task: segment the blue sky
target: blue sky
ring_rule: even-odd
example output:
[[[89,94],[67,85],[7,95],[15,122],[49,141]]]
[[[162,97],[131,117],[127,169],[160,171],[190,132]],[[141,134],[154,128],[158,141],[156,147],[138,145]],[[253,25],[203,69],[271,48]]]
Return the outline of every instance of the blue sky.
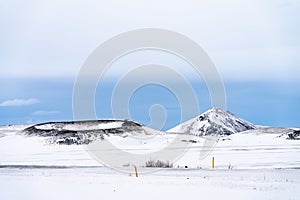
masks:
[[[168,29],[184,34],[202,46],[214,62],[223,78],[227,96],[227,108],[232,112],[254,123],[277,126],[299,126],[300,94],[299,89],[300,59],[299,55],[300,49],[300,14],[300,1],[267,0],[223,1],[158,1],[82,1],[24,1],[2,1],[0,8],[0,92],[0,124],[29,123],[34,123],[52,120],[72,120],[72,100],[73,84],[82,64],[88,56],[98,45],[117,34],[134,29],[149,27]],[[168,119],[165,129],[178,123],[180,113],[174,97],[165,89],[154,86],[148,86],[137,91],[130,102],[131,115],[134,120],[148,124],[149,120],[148,113],[144,114],[152,104],[160,103],[166,107]],[[109,107],[111,87],[108,83],[104,88],[98,87],[96,95],[97,118],[112,118]],[[192,73],[187,72],[186,76],[196,90],[201,112],[209,108],[210,104],[209,94],[201,78],[196,80]],[[179,68],[187,69],[188,67],[178,59],[162,54],[148,53],[147,58],[156,59],[160,62]],[[116,76],[119,67],[143,62],[146,55],[136,54],[127,57],[114,65],[115,70],[106,76],[108,81],[111,75]]]

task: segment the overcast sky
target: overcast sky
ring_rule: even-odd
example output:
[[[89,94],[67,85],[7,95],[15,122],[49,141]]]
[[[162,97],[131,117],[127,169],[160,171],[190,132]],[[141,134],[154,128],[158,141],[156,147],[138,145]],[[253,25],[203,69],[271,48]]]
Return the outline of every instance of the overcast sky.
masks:
[[[222,1],[212,0],[208,1],[192,0],[181,1],[171,0],[155,0],[149,1],[141,0],[79,1],[15,1],[0,1],[0,62],[1,76],[28,77],[75,77],[81,65],[90,53],[100,44],[106,40],[120,33],[134,29],[149,27],[170,29],[186,35],[203,47],[219,69],[223,78],[232,80],[247,79],[261,79],[286,80],[297,79],[300,72],[300,41],[299,37],[300,33],[300,1],[294,0],[232,0]]]
[[[279,126],[299,126],[300,93],[299,89],[300,59],[300,25],[300,0],[187,0],[146,0],[66,1],[0,0],[0,124],[25,123],[33,123],[57,120],[72,120],[72,101],[73,83],[83,63],[94,49],[107,40],[121,33],[140,28],[155,28],[168,29],[185,35],[199,44],[213,60],[225,83],[228,109],[239,116],[257,124]],[[164,105],[169,113],[167,129],[177,124],[180,114],[179,105],[161,88],[150,87],[135,93],[131,103],[134,120],[147,124],[149,120],[147,113],[149,106],[159,103]],[[178,57],[159,52],[143,51],[124,56],[113,64],[108,73],[117,77],[126,72],[125,68],[152,63],[161,64],[178,69],[190,81],[195,78],[195,72],[187,70],[190,66]],[[112,86],[105,84],[106,89],[97,89],[97,118],[113,118],[110,107]],[[192,85],[197,92],[200,108],[204,111],[211,107],[209,94],[205,91],[205,86],[196,81]],[[107,102],[101,108],[100,102]]]

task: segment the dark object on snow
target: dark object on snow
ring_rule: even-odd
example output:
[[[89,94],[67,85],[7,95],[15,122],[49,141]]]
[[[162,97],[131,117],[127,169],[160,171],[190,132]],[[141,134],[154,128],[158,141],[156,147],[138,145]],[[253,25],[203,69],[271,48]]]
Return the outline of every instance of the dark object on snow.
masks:
[[[109,136],[110,134],[117,135],[123,137],[127,137],[126,133],[138,134],[139,133],[145,133],[144,126],[138,123],[132,121],[126,120],[92,120],[88,121],[81,121],[59,122],[53,122],[38,124],[28,127],[22,131],[28,136],[48,137],[47,142],[51,144],[71,145],[75,144],[76,145],[88,144],[96,140],[103,140],[105,135]]]
[[[288,138],[286,139],[295,140],[300,140],[300,130],[297,130],[293,131],[294,132],[288,134]]]

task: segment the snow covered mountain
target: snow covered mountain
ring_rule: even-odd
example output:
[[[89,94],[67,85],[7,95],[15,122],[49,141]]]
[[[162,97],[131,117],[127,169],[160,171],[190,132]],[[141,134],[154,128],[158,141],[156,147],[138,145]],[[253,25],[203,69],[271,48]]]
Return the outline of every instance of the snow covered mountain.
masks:
[[[94,159],[87,150],[85,144],[91,144],[95,141],[101,145],[108,141],[117,148],[113,149],[104,145],[100,147],[102,153],[109,156],[118,154],[119,150],[136,155],[146,154],[159,151],[166,148],[166,154],[159,154],[159,156],[146,158],[138,163],[131,159],[119,161],[112,166],[121,168],[133,164],[143,167],[148,160],[153,159],[172,162],[173,166],[193,168],[210,168],[211,156],[198,158],[206,144],[208,138],[203,136],[217,134],[221,136],[210,154],[216,158],[217,163],[216,168],[225,169],[232,165],[239,169],[291,168],[299,168],[300,164],[299,158],[300,144],[300,128],[281,128],[256,126],[235,116],[228,112],[218,108],[214,108],[172,129],[167,133],[152,129],[139,123],[127,120],[99,120],[87,121],[53,122],[31,125],[16,125],[0,126],[0,151],[1,165],[52,166],[96,166],[103,165]],[[186,146],[190,146],[180,159],[174,161],[170,158],[161,157],[175,151],[184,152]]]
[[[105,135],[110,136],[118,136],[123,138],[130,136],[154,135],[158,133],[165,134],[165,132],[155,130],[133,121],[127,120],[92,120],[88,121],[53,122],[51,122],[33,125],[31,126],[26,125],[10,126],[6,126],[0,127],[0,138],[12,131],[12,132],[16,131],[26,136],[36,136],[46,138],[46,143],[53,144],[63,144],[70,145],[74,144],[77,145],[88,144],[96,140],[103,140]],[[229,112],[219,108],[212,108],[199,116],[183,123],[169,130],[168,132],[189,134],[197,136],[218,135],[222,136],[226,135],[230,135],[234,133],[252,131],[259,133],[280,133],[285,139],[296,140],[300,139],[299,130],[283,128],[281,129],[277,128],[256,126],[244,120],[237,117]]]
[[[91,120],[89,121],[81,121],[59,122],[51,122],[39,124],[34,125],[26,128],[22,131],[25,135],[29,136],[48,137],[48,143],[55,144],[65,144],[69,145],[74,144],[79,145],[84,144],[88,144],[98,139],[104,139],[104,135],[114,135],[122,137],[126,137],[129,135],[133,136],[138,135],[142,135],[155,134],[160,132],[133,121],[125,120]]]
[[[169,130],[168,132],[181,132],[190,133],[198,136],[213,135],[231,135],[231,134],[248,130],[255,129],[256,126],[244,120],[237,117],[229,112],[224,110],[220,108],[212,108],[204,113],[175,127]]]

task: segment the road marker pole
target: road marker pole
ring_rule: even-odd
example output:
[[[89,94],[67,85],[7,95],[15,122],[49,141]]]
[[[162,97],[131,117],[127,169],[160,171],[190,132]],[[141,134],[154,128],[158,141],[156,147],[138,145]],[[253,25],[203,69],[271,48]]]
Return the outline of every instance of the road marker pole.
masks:
[[[139,174],[138,176],[138,171],[136,166],[134,165],[135,173],[135,175],[138,179]]]

